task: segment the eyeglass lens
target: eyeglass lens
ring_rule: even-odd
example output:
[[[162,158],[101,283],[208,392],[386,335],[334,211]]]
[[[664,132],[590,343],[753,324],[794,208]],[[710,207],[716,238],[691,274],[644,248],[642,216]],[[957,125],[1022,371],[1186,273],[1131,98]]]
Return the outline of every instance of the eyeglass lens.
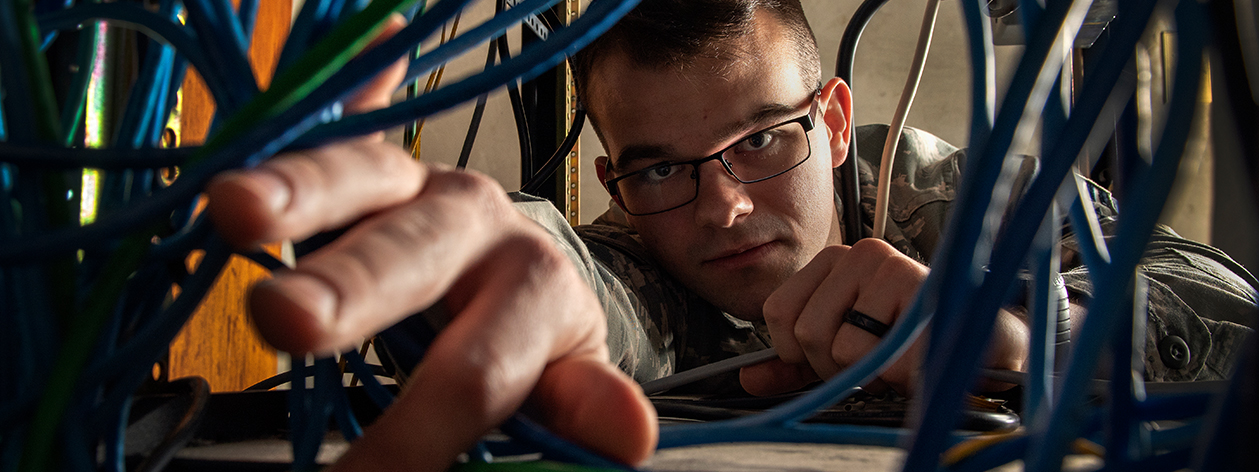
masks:
[[[792,121],[751,135],[722,151],[721,157],[730,172],[742,183],[751,183],[774,177],[796,166],[809,157],[810,147],[804,125],[798,121]],[[696,198],[698,191],[698,166],[710,159],[702,159],[680,163],[665,163],[648,167],[628,175],[616,182],[618,192],[628,212],[640,215],[666,211],[686,204]]]

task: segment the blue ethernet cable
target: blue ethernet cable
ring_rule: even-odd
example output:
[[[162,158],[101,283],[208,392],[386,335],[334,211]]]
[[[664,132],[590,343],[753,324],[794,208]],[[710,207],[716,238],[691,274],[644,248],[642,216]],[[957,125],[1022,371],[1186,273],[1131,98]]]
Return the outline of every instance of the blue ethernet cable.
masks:
[[[344,0],[313,0],[303,3],[292,26],[283,46],[276,67],[276,71],[285,71],[312,46],[324,37],[334,25],[331,20],[334,10],[340,10],[343,6]]]
[[[84,167],[96,168],[106,170],[117,170],[129,168],[159,168],[180,165],[197,151],[199,146],[175,148],[109,149],[81,148],[47,148],[39,146],[0,142],[0,152],[4,157],[6,163],[25,168],[70,169]]]
[[[193,296],[193,293],[190,291],[185,293],[185,297],[179,297],[181,298],[177,301],[194,300],[198,297]],[[120,350],[120,354],[124,356],[128,354],[128,350],[132,345],[126,345]],[[202,269],[207,271],[210,270],[210,264],[203,263]],[[199,275],[203,272],[199,271],[197,275]]]
[[[636,4],[636,0],[620,0],[616,2],[595,2],[585,15],[569,27],[560,30],[549,40],[533,46],[511,61],[444,88],[444,93],[431,94],[382,110],[346,118],[340,121],[311,129],[318,121],[317,110],[330,99],[319,95],[343,94],[364,82],[407,50],[417,30],[434,29],[438,21],[425,22],[430,15],[423,16],[390,39],[357,57],[307,97],[273,119],[260,124],[239,139],[225,144],[211,159],[185,171],[179,180],[162,192],[131,203],[127,209],[101,218],[96,223],[81,228],[54,230],[35,238],[22,238],[0,249],[0,260],[17,262],[34,259],[66,247],[93,247],[109,236],[149,220],[171,208],[178,201],[185,201],[202,186],[212,174],[241,162],[251,166],[263,157],[273,155],[306,131],[325,139],[342,138],[376,131],[448,108],[500,86],[512,77],[530,77],[547,69],[600,34]],[[452,0],[449,10],[456,10],[462,3]],[[445,5],[440,3],[429,13],[436,13]],[[287,127],[281,123],[296,123]]]
[[[127,209],[102,217],[94,224],[79,228],[59,229],[40,236],[23,238],[0,248],[0,261],[20,262],[34,260],[47,254],[71,247],[94,247],[109,238],[150,221],[190,198],[218,171],[237,166],[242,162],[251,164],[276,153],[302,133],[319,121],[316,112],[308,110],[314,106],[309,97],[286,110],[278,116],[261,124],[239,139],[225,145],[207,162],[189,169],[171,186],[162,192],[131,203]],[[391,58],[372,53],[389,49],[383,44],[363,56],[372,56],[375,63],[369,66],[363,61],[352,62],[328,80],[344,95],[391,63]],[[432,31],[441,22],[425,16],[403,30],[395,38],[408,31]],[[152,22],[145,10],[129,9],[125,10],[130,16]],[[451,0],[449,10],[456,10],[461,3]],[[110,14],[112,10],[89,12],[102,16]],[[167,31],[175,36],[181,36],[177,31]],[[224,98],[215,96],[221,104]]]
[[[240,0],[237,9],[237,19],[245,36],[244,44],[249,44],[256,21],[259,5],[259,0]]]
[[[203,48],[212,66],[227,72],[225,78],[234,93],[228,101],[219,101],[217,105],[218,113],[230,115],[259,93],[257,82],[247,58],[248,47],[237,16],[230,11],[231,7],[223,2],[208,0],[184,0],[185,7],[188,11],[188,22],[204,46],[208,40],[210,47]]]
[[[1151,167],[1137,176],[1132,188],[1153,190],[1154,201],[1126,209],[1126,218],[1121,220],[1116,241],[1112,246],[1114,261],[1096,278],[1098,294],[1116,290],[1116,276],[1134,267],[1165,199],[1186,141],[1200,77],[1200,61],[1182,60],[1177,63],[1168,121]],[[1121,319],[1115,312],[1116,301],[1113,296],[1095,299],[1082,332],[1077,354],[1073,358],[1064,383],[1061,400],[1066,405],[1082,404],[1081,392],[1074,391],[1090,374],[1103,341]],[[1060,463],[1067,440],[1077,427],[1071,417],[1057,416],[1050,423],[1033,462],[1029,463],[1029,471],[1055,469]],[[1195,2],[1181,2],[1176,8],[1176,17],[1182,33],[1177,35],[1177,55],[1183,58],[1200,57],[1205,36],[1199,31],[1205,24],[1203,7]]]
[[[411,60],[403,82],[412,80],[447,62],[452,58],[475,47],[485,41],[505,33],[507,29],[521,21],[528,16],[555,4],[559,0],[528,0],[505,12],[450,40],[427,53]],[[362,129],[344,131],[340,137],[350,136],[377,131],[415,120],[412,116],[428,116],[442,109],[429,110],[421,109],[410,115],[401,117],[397,123],[381,126],[380,117],[373,115],[381,110],[361,115],[346,117],[337,122],[324,125],[308,134],[323,138],[327,132],[342,126],[350,127],[356,124],[362,125]],[[494,69],[488,68],[483,72],[464,81],[470,80],[488,73]],[[305,147],[313,144],[304,138],[300,143]],[[557,38],[542,44],[556,44]],[[406,38],[400,38],[397,42],[407,44]],[[580,28],[578,24],[574,24],[567,28]],[[392,109],[402,104],[397,104],[384,110]],[[587,15],[594,15],[598,12],[587,12]],[[415,102],[420,97],[404,103]],[[455,86],[451,85],[441,90],[445,90]]]
[[[151,135],[150,129],[156,126],[161,127],[165,120],[165,116],[154,116],[156,111],[166,109],[164,91],[167,83],[166,78],[172,75],[175,64],[174,49],[152,40],[142,63],[141,71],[133,85],[113,140],[115,147],[141,148],[154,146],[144,138]],[[161,14],[169,21],[175,21],[179,11],[173,7],[174,1],[163,2]]]
[[[205,255],[198,267],[183,283],[181,295],[152,322],[143,327],[128,341],[119,346],[109,358],[97,358],[90,363],[80,380],[81,384],[94,385],[116,377],[137,366],[150,366],[157,361],[164,349],[177,334],[211,286],[218,273],[226,263],[231,253],[224,242],[216,235],[211,235],[204,244]]]
[[[116,22],[136,28],[171,45],[174,49],[199,71],[216,103],[236,103],[236,96],[241,94],[232,89],[231,84],[235,82],[226,78],[229,71],[214,67],[198,41],[198,37],[187,28],[170,22],[157,13],[146,10],[134,4],[126,3],[101,4],[95,3],[86,3],[38,17],[40,28],[44,30],[75,29],[81,24],[97,20]]]
[[[1041,219],[1047,204],[1047,200],[1051,200],[1060,182],[1060,176],[1065,174],[1065,169],[1060,172],[1050,172],[1042,171],[1041,176],[1037,177],[1047,187],[1038,193],[1035,188],[1029,190],[1021,206],[1027,206],[1027,199],[1040,198],[1046,200],[1045,205],[1035,206],[1036,211],[1026,211],[1028,218],[1022,220],[1021,224],[1030,225],[1030,228],[1020,228],[1018,222],[1008,225],[1008,233],[1002,236],[1002,243],[1008,242],[1020,245],[1021,249],[1014,252],[993,252],[991,271],[985,278],[986,288],[996,289],[996,292],[984,292],[988,293],[1001,293],[1000,284],[1007,283],[1013,272],[1010,266],[1022,260],[1020,254],[1024,253],[1026,241],[1030,239],[1030,233],[1020,236],[1009,234],[1018,230],[1031,231]],[[927,385],[933,385],[940,383],[950,384],[949,388],[939,391],[948,391],[949,402],[943,402],[933,403],[933,391],[928,389],[927,398],[927,407],[923,408],[924,412],[933,412],[937,414],[930,420],[923,420],[922,424],[931,432],[938,435],[941,429],[948,428],[949,420],[941,420],[940,415],[948,415],[948,404],[952,404],[962,390],[966,387],[971,376],[965,375],[953,370],[949,371],[941,371],[933,370],[931,366],[924,370],[931,374],[936,374],[933,379],[929,379]],[[993,138],[1002,140],[996,147],[987,147],[992,151],[1001,152],[1002,147],[1008,145],[1008,137],[1012,136],[1012,127],[1006,124],[1016,120],[1018,115],[1015,109],[1008,119],[998,118],[996,127],[992,134]],[[947,352],[956,359],[960,357],[967,361],[957,361],[959,366],[978,359],[978,346],[958,346],[955,341],[953,345],[962,352],[952,350],[945,347],[937,352]],[[986,337],[971,330],[967,331],[963,326],[955,326],[950,329],[938,329],[940,336],[933,336],[934,340],[957,341],[965,330],[969,336],[978,336],[978,339],[986,339]],[[910,453],[910,462],[906,462],[906,468],[923,467],[925,462],[930,461],[929,457],[933,457],[932,451],[938,451],[938,446],[926,448],[929,450],[918,454]],[[992,320],[987,316],[992,316],[997,306],[991,306],[976,310],[966,310],[973,315],[981,312],[984,318],[972,318],[970,326],[985,327],[985,320]],[[1087,136],[1087,132],[1092,126],[1092,117],[1087,120],[1074,120],[1080,116],[1073,115],[1073,120],[1081,124],[1088,123],[1081,135]],[[1006,116],[1007,107],[1010,106],[1010,97],[1007,93],[1007,105],[1002,107],[1002,117]],[[1143,23],[1137,24],[1135,20],[1128,28],[1143,29]],[[1069,157],[1064,157],[1064,161],[1074,160],[1075,152],[1068,151]],[[1011,94],[1020,81],[1017,72],[1015,82],[1011,87]],[[1045,18],[1055,18],[1055,14],[1047,12]],[[1003,269],[999,272],[992,268],[1003,264]],[[1029,47],[1029,52],[1038,44],[1034,42]],[[977,303],[985,303],[991,301],[978,299]],[[1046,179],[1045,175],[1054,175],[1053,179]],[[1108,89],[1113,80],[1103,86]],[[964,218],[956,218],[953,223],[957,223]],[[1047,79],[1053,79],[1053,76],[1047,77],[1042,76],[1048,83]],[[963,208],[969,207],[963,201]],[[935,359],[929,354],[927,359]],[[1081,115],[1080,111],[1076,111],[1076,115]],[[1073,147],[1078,152],[1079,146]],[[943,312],[937,317],[944,317]],[[997,305],[994,303],[987,303],[987,305]],[[946,302],[941,306],[948,306]],[[1042,24],[1046,19],[1042,18]],[[987,146],[993,146],[991,142]],[[1138,12],[1136,19],[1140,16]],[[996,130],[1007,130],[1001,132]],[[1083,113],[1084,116],[1090,113]],[[1118,64],[1123,64],[1122,60]],[[954,247],[949,247],[950,251]]]
[[[393,401],[393,396],[379,382],[375,377],[375,375],[362,357],[357,351],[349,350],[343,356],[348,360],[348,364],[357,375],[364,385],[365,391],[376,406],[382,411],[388,407]]]
[[[1089,2],[1052,2],[1038,24],[1019,65],[988,139],[971,142],[972,152],[966,175],[958,191],[958,204],[969,211],[955,213],[949,225],[944,247],[932,265],[932,273],[943,273],[943,283],[938,293],[939,301],[931,338],[924,358],[922,400],[914,421],[917,430],[904,466],[904,470],[918,470],[936,463],[945,446],[944,441],[958,419],[957,407],[975,375],[972,367],[982,352],[982,343],[964,343],[963,339],[989,339],[997,306],[988,311],[962,310],[967,300],[998,297],[975,297],[975,290],[982,280],[1002,277],[991,273],[984,275],[980,268],[996,261],[990,259],[993,241],[1010,191],[1009,173],[1012,169],[1003,162],[1009,148],[1026,117],[1039,114],[1047,98],[1048,89],[1055,81],[1062,58],[1052,54],[1063,40],[1058,33],[1061,27],[1078,28]],[[976,110],[972,119],[979,120],[986,110]],[[1009,293],[1007,288],[981,293]],[[1024,261],[1023,254],[1017,254],[1013,261]],[[1041,226],[1033,222],[1032,229]]]
[[[308,47],[316,42],[319,38],[312,38],[313,29],[315,23],[326,16],[332,0],[310,0],[304,1],[294,20],[288,36],[281,50],[277,65],[277,70],[286,70]]]
[[[309,146],[335,139],[368,133],[406,123],[416,116],[425,116],[448,109],[504,84],[515,76],[527,80],[557,65],[566,55],[570,55],[600,35],[637,4],[637,0],[605,0],[592,2],[585,14],[569,26],[558,30],[546,41],[531,45],[511,60],[438,90],[443,93],[429,93],[387,108],[345,118],[337,122],[322,125],[311,131],[310,135],[319,137],[320,141],[302,140],[302,146]],[[408,75],[418,73],[409,69]]]

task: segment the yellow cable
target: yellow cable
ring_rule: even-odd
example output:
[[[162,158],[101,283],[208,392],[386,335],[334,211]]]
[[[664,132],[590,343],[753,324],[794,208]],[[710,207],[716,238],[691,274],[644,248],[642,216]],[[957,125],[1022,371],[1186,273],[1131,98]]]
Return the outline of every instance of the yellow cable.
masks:
[[[954,465],[993,445],[1023,436],[1022,432],[1015,433],[987,434],[962,442],[954,446],[943,453],[941,457],[941,462],[944,466],[949,467]]]
[[[410,152],[414,160],[420,160],[420,155],[422,132],[427,116],[419,120],[417,125]],[[426,94],[438,87],[447,64],[443,63],[439,68],[434,71],[430,72],[429,78],[424,90]],[[440,44],[444,44],[456,35],[462,12],[457,13],[452,22],[449,36],[447,36],[445,26],[443,26],[442,32],[440,40]]]

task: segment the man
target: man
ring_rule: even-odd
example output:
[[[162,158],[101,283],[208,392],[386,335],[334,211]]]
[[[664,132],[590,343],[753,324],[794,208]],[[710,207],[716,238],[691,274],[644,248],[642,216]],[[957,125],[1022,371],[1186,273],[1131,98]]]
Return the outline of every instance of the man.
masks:
[[[358,223],[342,238],[253,290],[250,303],[261,332],[280,348],[299,353],[338,350],[438,301],[450,319],[397,403],[345,457],[339,467],[441,469],[485,431],[525,403],[559,433],[630,464],[649,456],[656,429],[651,407],[621,369],[644,381],[720,356],[761,348],[772,341],[781,359],[743,370],[740,385],[752,394],[786,391],[834,374],[872,348],[879,338],[842,320],[854,310],[875,321],[892,325],[926,275],[926,267],[896,248],[930,255],[930,233],[917,224],[944,213],[947,197],[919,205],[896,241],[841,241],[831,172],[846,156],[852,104],[846,84],[834,79],[821,84],[813,40],[797,2],[648,1],[575,61],[583,98],[609,155],[596,161],[601,177],[626,215],[613,211],[597,224],[573,232],[554,211],[533,201],[514,204],[487,178],[414,163],[399,148],[367,139],[279,157],[255,170],[224,175],[210,187],[211,211],[226,238],[242,246]],[[1198,318],[1193,309],[1220,300],[1231,311],[1254,305],[1253,289],[1203,249],[1179,242],[1158,275],[1181,301],[1151,300],[1160,337],[1170,329],[1209,330],[1204,351],[1218,351],[1211,338],[1240,337],[1245,328]],[[989,366],[1020,370],[1026,355],[1026,327],[1015,311],[1002,311],[990,345]],[[921,341],[879,378],[882,384],[910,394]],[[364,90],[359,108],[382,106],[397,75]],[[1226,367],[1227,362],[1212,354],[1198,356],[1193,374]],[[680,49],[642,40],[679,38]],[[946,151],[932,165],[957,166]],[[1087,296],[1087,283],[1072,282],[1078,296]],[[1154,360],[1155,377],[1172,371]]]

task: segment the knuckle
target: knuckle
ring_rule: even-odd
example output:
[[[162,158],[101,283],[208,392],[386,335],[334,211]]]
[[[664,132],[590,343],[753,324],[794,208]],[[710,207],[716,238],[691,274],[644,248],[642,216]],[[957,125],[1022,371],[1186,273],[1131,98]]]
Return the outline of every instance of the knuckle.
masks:
[[[435,194],[447,196],[458,199],[461,205],[472,205],[466,211],[487,216],[492,221],[501,221],[515,212],[503,188],[492,178],[486,175],[472,171],[444,171],[433,174],[432,182],[426,190],[431,191]]]
[[[359,155],[361,155],[366,164],[379,173],[383,178],[394,178],[414,174],[418,168],[417,163],[398,148],[384,143],[364,142],[358,144]]]
[[[873,238],[865,238],[854,243],[852,247],[854,251],[858,251],[862,253],[886,254],[890,251],[895,252],[895,249],[884,240]]]
[[[810,352],[817,352],[826,348],[829,344],[816,330],[804,324],[797,323],[793,329],[793,333],[797,341],[804,350]]]
[[[512,251],[524,258],[526,264],[530,271],[540,276],[567,279],[576,277],[570,260],[556,248],[554,244],[543,235],[531,230],[527,230],[509,236],[503,243],[506,250]]]
[[[928,270],[926,267],[907,257],[892,257],[884,260],[880,267],[880,277],[905,282],[905,281],[925,278]]]
[[[785,306],[786,303],[785,296],[778,292],[773,292],[766,300],[762,309],[765,322],[770,326],[775,327],[784,327],[790,324],[792,320],[791,313]]]

